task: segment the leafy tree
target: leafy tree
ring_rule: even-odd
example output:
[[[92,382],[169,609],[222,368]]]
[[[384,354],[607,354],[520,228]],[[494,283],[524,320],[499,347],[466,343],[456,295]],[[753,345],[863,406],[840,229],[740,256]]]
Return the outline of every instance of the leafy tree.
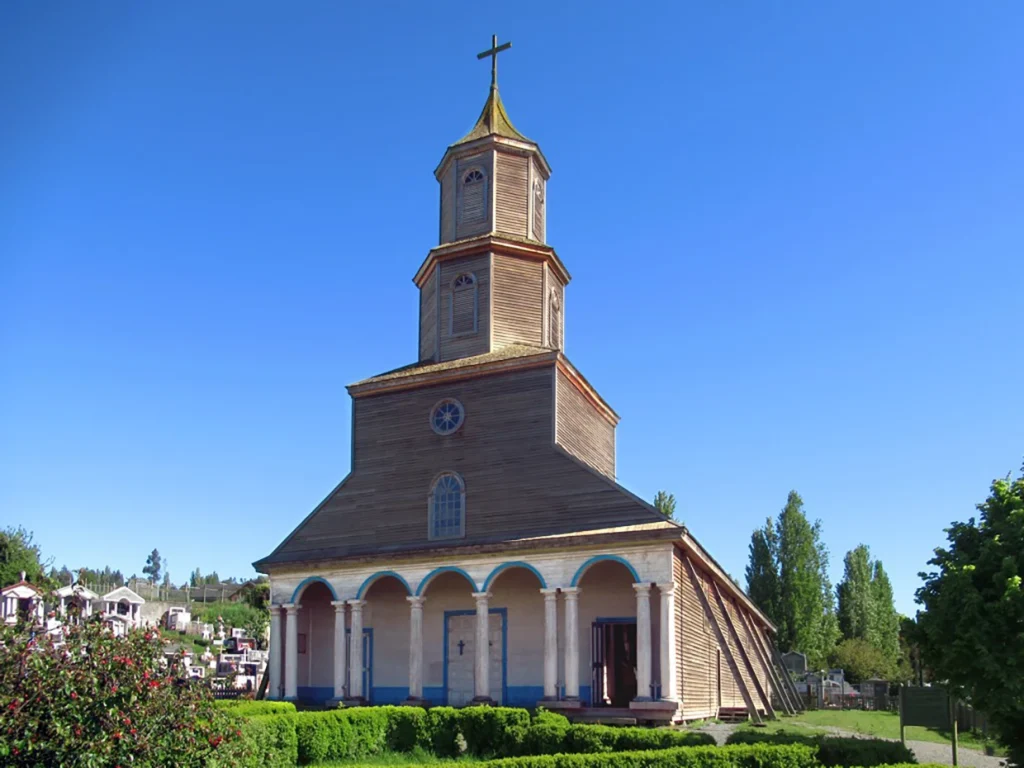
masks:
[[[980,710],[985,711],[1010,750],[1011,762],[1024,766],[1024,622],[1024,475],[1013,480],[1010,476],[992,483],[988,498],[978,506],[979,519],[971,518],[966,523],[956,522],[947,530],[949,547],[935,549],[935,557],[928,562],[936,569],[920,576],[926,581],[915,596],[924,609],[919,615],[917,636],[924,660],[939,680],[946,680],[956,694],[969,699]]]
[[[674,495],[661,490],[659,490],[655,496],[653,504],[658,510],[662,514],[668,519],[673,520],[675,515],[676,503]]]
[[[778,557],[780,606],[778,615],[779,643],[784,650],[798,650],[806,654],[811,668],[824,666],[830,652],[838,637],[831,586],[827,578],[828,552],[821,539],[820,521],[811,526],[803,510],[803,501],[797,492],[790,491],[786,504],[776,522]]]
[[[779,623],[781,598],[778,565],[778,542],[772,518],[768,518],[764,527],[753,532],[749,548],[749,562],[745,572],[748,595],[773,623]]]
[[[877,678],[888,680],[892,679],[894,671],[891,661],[885,657],[877,647],[865,640],[859,638],[842,640],[832,651],[829,658],[830,665],[843,669],[847,680],[853,683],[858,683],[868,679]]]
[[[861,544],[854,549],[848,552],[844,559],[844,576],[837,589],[839,626],[843,636],[847,639],[862,639],[877,645],[876,639],[873,634],[877,627],[875,616],[875,597],[872,584],[872,573],[873,569],[868,546]]]
[[[900,634],[900,615],[895,611],[893,589],[881,561],[875,561],[871,584],[871,592],[873,604],[872,627],[869,634],[874,644],[890,662],[893,668],[894,677],[901,657]]]
[[[157,633],[133,630],[123,637],[115,637],[96,619],[65,627],[62,644],[53,635],[33,633],[28,625],[0,626],[0,764],[15,768],[43,766],[134,766],[149,768],[172,765],[186,768],[247,764],[246,743],[234,719],[215,706],[208,688],[178,678],[176,667],[161,667],[163,646]]]
[[[143,574],[147,575],[151,583],[155,584],[160,579],[162,566],[161,556],[156,548],[155,548],[147,558],[146,564],[143,570]]]
[[[26,580],[41,587],[49,586],[46,574],[46,565],[42,562],[40,548],[33,541],[33,534],[20,526],[16,528],[9,527],[0,532],[0,586],[6,586],[16,583],[20,580],[22,570],[26,575]]]
[[[169,589],[172,586],[171,581],[170,573],[167,571],[165,571],[163,577],[162,586]]]

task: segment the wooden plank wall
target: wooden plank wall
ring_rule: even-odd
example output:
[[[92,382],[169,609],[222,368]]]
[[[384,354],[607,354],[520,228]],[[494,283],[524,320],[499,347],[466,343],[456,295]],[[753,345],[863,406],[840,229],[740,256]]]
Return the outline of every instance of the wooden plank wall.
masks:
[[[563,373],[557,372],[556,377],[557,396],[556,425],[556,442],[569,452],[611,479],[615,478],[615,427],[601,416],[594,407]]]
[[[476,235],[483,234],[491,230],[490,212],[491,208],[490,202],[493,191],[492,157],[490,151],[473,156],[459,159],[456,163],[456,175],[455,179],[456,193],[456,228],[455,240],[460,240]],[[464,221],[461,214],[462,204],[462,180],[465,173],[472,168],[478,168],[485,176],[484,215],[481,219],[470,221]]]
[[[495,187],[497,196],[495,204],[496,222],[495,230],[506,233],[519,237],[529,237],[527,222],[529,206],[529,158],[497,151],[496,158],[496,183]]]
[[[420,291],[420,312],[419,357],[420,361],[435,360],[437,351],[438,314],[437,285],[439,271],[435,266]]]
[[[443,262],[440,267],[441,315],[439,319],[440,337],[440,362],[490,352],[489,303],[491,299],[490,260],[489,253],[471,257]],[[452,298],[452,281],[462,272],[471,272],[477,281],[477,303],[478,319],[476,332],[453,336],[449,334],[450,327],[449,323]]]
[[[494,349],[511,344],[528,344],[543,346],[542,331],[543,267],[540,262],[494,254]]]
[[[441,186],[440,238],[441,243],[453,242],[456,236],[455,223],[456,177],[455,163],[453,162],[442,177]]]
[[[696,719],[715,716],[719,706],[727,708],[745,708],[745,702],[740,689],[741,680],[753,697],[757,697],[756,688],[744,664],[738,664],[740,680],[735,678],[712,630],[690,579],[686,574],[683,551],[676,550],[674,568],[677,587],[677,616],[681,619],[677,631],[680,645],[677,649],[677,661],[679,669],[679,689],[682,694],[684,719]],[[722,629],[734,658],[739,659],[739,650],[711,589],[712,577],[695,561],[691,560],[712,610]],[[740,611],[748,621],[752,621],[751,613],[723,590],[723,599],[735,625],[741,628]],[[758,663],[754,663],[755,675],[765,691],[774,691],[773,684]],[[756,652],[745,632],[739,630],[740,640],[748,655],[753,659]],[[718,682],[721,678],[721,701],[718,700]]]

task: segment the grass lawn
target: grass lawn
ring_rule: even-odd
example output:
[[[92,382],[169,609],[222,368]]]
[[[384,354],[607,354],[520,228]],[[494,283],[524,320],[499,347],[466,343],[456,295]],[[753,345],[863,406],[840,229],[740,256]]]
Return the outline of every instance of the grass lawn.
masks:
[[[899,740],[899,714],[888,712],[849,710],[815,710],[806,712],[773,723],[768,727],[781,728],[792,731],[820,732],[822,728],[835,727],[865,735]],[[951,744],[951,733],[915,726],[907,726],[906,731],[906,739],[945,744]],[[995,746],[995,742],[984,738],[979,734],[962,731],[959,735],[959,744],[964,747],[982,750],[988,745]],[[996,754],[1004,755],[1006,751],[996,748]]]
[[[354,768],[378,768],[390,766],[405,766],[416,765],[433,766],[444,765],[453,767],[483,762],[483,760],[472,757],[467,757],[456,760],[439,758],[424,750],[417,750],[407,753],[386,753],[373,757],[366,757],[351,761],[338,761],[319,763],[313,765],[308,768]]]

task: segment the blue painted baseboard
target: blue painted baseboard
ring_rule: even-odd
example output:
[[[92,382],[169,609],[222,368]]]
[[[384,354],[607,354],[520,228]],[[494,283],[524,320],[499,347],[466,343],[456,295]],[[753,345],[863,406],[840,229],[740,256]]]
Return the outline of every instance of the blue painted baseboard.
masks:
[[[580,700],[584,706],[591,706],[591,686],[580,686]]]
[[[375,686],[372,691],[372,702],[376,705],[389,705],[400,704],[408,698],[409,690],[407,686]]]
[[[506,698],[505,705],[509,706],[530,707],[535,707],[543,696],[543,686],[507,686],[506,691]]]
[[[444,703],[445,693],[443,686],[425,686],[423,690],[423,697],[432,704],[439,705]]]
[[[334,687],[301,687],[300,685],[297,689],[298,700],[303,701],[317,703],[322,703],[326,702],[334,697]]]

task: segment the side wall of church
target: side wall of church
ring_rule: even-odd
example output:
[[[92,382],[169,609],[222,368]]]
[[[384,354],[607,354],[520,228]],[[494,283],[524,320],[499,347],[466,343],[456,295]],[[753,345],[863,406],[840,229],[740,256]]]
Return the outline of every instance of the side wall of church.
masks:
[[[440,270],[435,267],[420,290],[420,298],[419,361],[435,360],[437,356],[438,326],[438,283]]]
[[[493,258],[494,268],[494,347],[498,348],[512,344],[543,345],[543,316],[544,272],[543,263],[496,254]]]
[[[615,479],[615,427],[606,419],[601,416],[591,402],[560,370],[556,375],[556,443],[588,465],[610,478]]]

